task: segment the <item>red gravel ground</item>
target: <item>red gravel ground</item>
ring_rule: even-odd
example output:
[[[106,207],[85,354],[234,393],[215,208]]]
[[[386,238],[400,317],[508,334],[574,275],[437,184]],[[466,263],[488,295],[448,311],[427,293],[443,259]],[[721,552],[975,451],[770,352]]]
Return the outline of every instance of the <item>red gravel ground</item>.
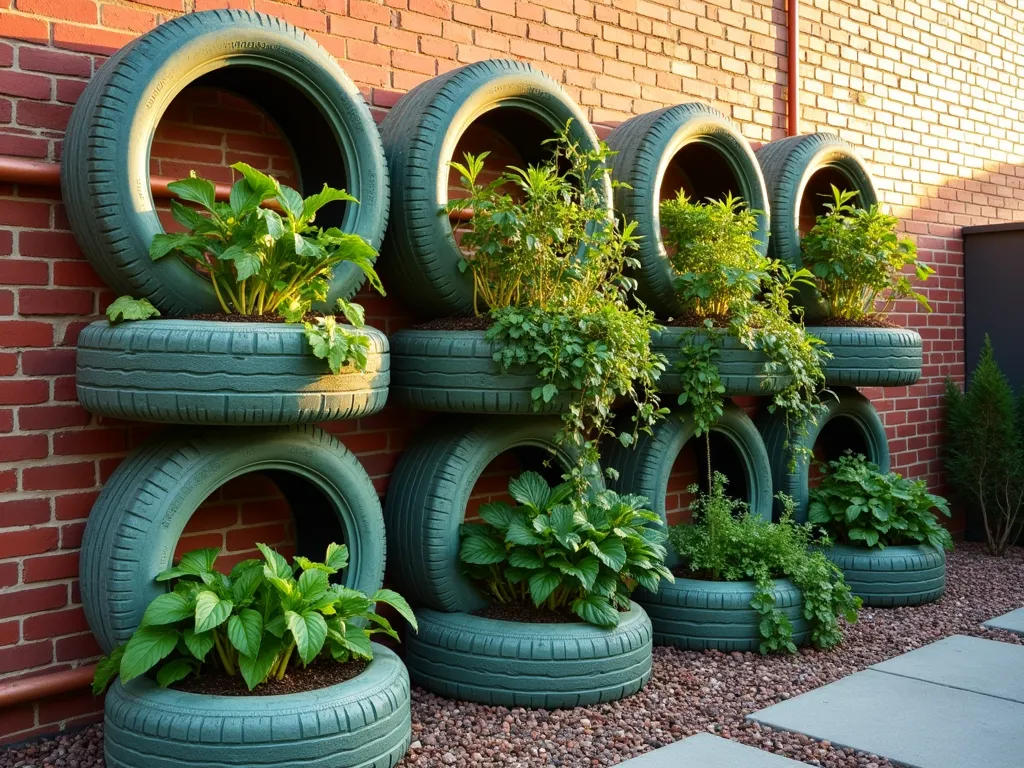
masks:
[[[1004,559],[989,558],[979,545],[963,544],[950,556],[946,595],[937,603],[917,608],[867,609],[839,648],[829,652],[804,651],[795,656],[682,652],[665,648],[655,649],[654,677],[645,689],[628,700],[600,706],[553,712],[502,708],[455,702],[414,689],[413,697],[413,745],[402,768],[462,767],[466,768],[557,766],[572,768],[610,765],[693,734],[708,731],[812,765],[833,768],[892,768],[892,763],[874,756],[836,748],[800,735],[777,732],[743,720],[744,715],[828,683],[883,660],[953,634],[966,634],[1024,645],[1023,639],[1009,633],[981,629],[981,622],[1024,605],[1024,548],[1016,548]],[[0,752],[0,768],[98,768],[102,765],[102,725]]]

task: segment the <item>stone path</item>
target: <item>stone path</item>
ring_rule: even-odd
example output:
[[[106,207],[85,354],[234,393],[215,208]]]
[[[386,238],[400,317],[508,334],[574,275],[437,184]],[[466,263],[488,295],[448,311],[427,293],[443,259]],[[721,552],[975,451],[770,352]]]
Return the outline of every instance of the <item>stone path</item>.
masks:
[[[698,734],[620,764],[617,768],[798,768],[804,764],[709,734]]]
[[[982,625],[988,628],[1001,629],[1012,632],[1016,634],[1024,636],[1024,607],[987,621]]]

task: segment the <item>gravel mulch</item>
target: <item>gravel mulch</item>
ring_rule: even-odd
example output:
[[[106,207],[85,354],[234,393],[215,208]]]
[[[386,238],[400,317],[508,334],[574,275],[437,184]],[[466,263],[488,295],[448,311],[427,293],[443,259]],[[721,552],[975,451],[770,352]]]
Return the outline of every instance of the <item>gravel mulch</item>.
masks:
[[[1023,645],[1024,639],[1008,633],[981,629],[981,622],[1024,605],[1024,549],[1016,548],[1004,559],[989,558],[978,544],[962,544],[949,560],[946,595],[937,603],[917,608],[865,609],[858,624],[848,629],[845,643],[831,652],[804,651],[795,656],[764,657],[749,653],[686,652],[664,648],[655,649],[654,677],[643,691],[623,702],[565,711],[529,711],[455,702],[415,689],[413,695],[413,745],[401,768],[532,768],[539,765],[584,768],[610,765],[699,732],[709,731],[811,765],[832,768],[893,768],[889,761],[743,721],[746,714],[847,676],[870,665],[953,634],[966,634]],[[0,753],[0,767],[101,768],[102,726],[96,726]]]

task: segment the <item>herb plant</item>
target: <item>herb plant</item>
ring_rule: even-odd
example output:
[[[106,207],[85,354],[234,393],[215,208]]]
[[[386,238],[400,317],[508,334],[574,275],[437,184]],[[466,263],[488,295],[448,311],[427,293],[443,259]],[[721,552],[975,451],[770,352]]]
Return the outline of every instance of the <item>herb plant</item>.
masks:
[[[1001,556],[1018,541],[1024,529],[1024,398],[1015,401],[1010,384],[995,361],[991,341],[987,337],[981,355],[965,393],[951,379],[946,381],[946,432],[944,463],[950,482],[963,501],[980,514],[985,531],[987,547],[991,554]]]
[[[373,610],[376,603],[389,604],[416,629],[416,620],[404,597],[384,588],[369,596],[329,581],[348,565],[347,547],[331,543],[323,563],[296,556],[291,566],[282,556],[265,545],[257,544],[265,559],[240,561],[227,576],[214,570],[218,549],[202,549],[185,554],[175,566],[157,575],[157,581],[173,584],[173,590],[154,599],[145,611],[142,622],[130,640],[99,662],[93,681],[93,692],[99,696],[118,674],[124,683],[155,669],[157,682],[162,688],[215,667],[228,676],[241,675],[249,690],[273,678],[280,680],[297,664],[307,665],[326,654],[341,664],[353,659],[372,660],[371,636],[377,632],[399,639],[389,622]]]
[[[113,301],[107,308],[106,314],[111,325],[126,321],[143,320],[160,316],[160,312],[146,298],[136,299],[129,296],[121,296]]]
[[[660,408],[655,383],[664,367],[664,360],[650,349],[650,333],[656,327],[652,313],[627,303],[636,282],[624,275],[625,268],[637,266],[633,222],[620,227],[607,209],[599,189],[609,171],[606,161],[611,151],[604,145],[585,151],[564,130],[551,144],[550,160],[524,169],[510,167],[490,184],[479,181],[487,154],[464,156],[464,163],[451,163],[461,175],[466,197],[450,201],[442,213],[461,212],[468,216],[459,241],[464,255],[460,267],[473,276],[475,311],[488,310],[492,323],[485,336],[498,344],[493,358],[506,370],[514,366],[536,365],[540,382],[531,394],[538,410],[564,390],[576,392],[571,405],[564,415],[559,439],[579,447],[580,462],[570,473],[582,487],[584,468],[598,459],[597,444],[602,435],[615,434],[610,426],[612,403],[623,397],[635,405],[635,429],[616,434],[625,445],[633,442],[637,429],[645,429],[666,412]]]
[[[819,487],[811,490],[808,517],[810,523],[821,526],[834,541],[881,549],[887,546],[925,544],[939,550],[952,550],[953,544],[949,531],[939,523],[935,510],[949,517],[951,512],[944,498],[928,493],[925,481],[905,479],[895,472],[883,473],[862,455],[849,453],[836,460],[821,465],[824,475]]]
[[[650,526],[662,524],[660,518],[646,508],[646,498],[601,490],[592,500],[579,496],[571,482],[551,488],[538,473],[526,472],[509,483],[509,493],[519,506],[502,503],[485,504],[479,511],[484,524],[462,524],[460,557],[466,574],[473,579],[488,598],[499,603],[531,603],[554,612],[569,610],[588,623],[603,627],[615,627],[619,621],[619,610],[630,607],[629,595],[638,583],[655,592],[661,578],[674,579],[665,565],[664,532]]]
[[[670,527],[669,540],[694,578],[718,581],[754,581],[757,589],[750,606],[763,616],[760,625],[762,653],[781,651],[796,652],[792,622],[775,606],[774,579],[788,578],[801,590],[804,601],[804,615],[810,621],[813,644],[819,648],[831,648],[842,640],[841,616],[854,623],[862,601],[852,595],[841,571],[820,552],[810,548],[815,541],[811,527],[793,522],[793,501],[782,493],[778,495],[784,510],[780,523],[772,523],[750,514],[745,504],[725,494],[726,477],[715,472],[709,494],[700,493],[696,484],[688,489],[696,498],[690,508],[694,522]]]
[[[913,264],[917,280],[923,281],[935,272],[931,267],[917,261],[916,247],[911,239],[899,237],[897,233],[898,218],[882,211],[877,203],[865,209],[850,203],[859,194],[854,191],[842,191],[832,185],[833,200],[825,205],[827,212],[817,218],[815,226],[804,236],[801,246],[803,263],[813,273],[818,288],[833,318],[854,322],[876,316],[884,317],[898,298],[913,298],[929,312],[930,307],[925,297],[916,291],[904,268]]]

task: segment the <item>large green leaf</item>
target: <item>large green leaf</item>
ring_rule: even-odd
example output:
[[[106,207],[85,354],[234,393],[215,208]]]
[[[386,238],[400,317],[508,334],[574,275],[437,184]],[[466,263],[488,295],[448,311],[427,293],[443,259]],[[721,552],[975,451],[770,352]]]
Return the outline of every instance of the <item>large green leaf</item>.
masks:
[[[282,649],[282,641],[273,635],[263,638],[257,657],[239,656],[238,660],[239,670],[250,691],[266,680],[274,663]]]
[[[230,600],[222,599],[214,592],[207,590],[199,593],[197,597],[195,611],[195,631],[200,634],[223,624],[229,618],[233,605]]]
[[[510,553],[508,559],[509,565],[518,568],[535,569],[542,568],[545,562],[542,556],[533,550],[525,548],[517,548]]]
[[[592,555],[588,555],[580,560],[576,565],[580,573],[578,577],[584,589],[589,592],[593,588],[600,569],[600,562],[598,558]]]
[[[206,656],[213,648],[215,644],[214,632],[210,631],[197,634],[193,628],[186,628],[182,634],[186,646],[196,659],[200,661],[205,660]]]
[[[627,558],[625,547],[621,539],[613,537],[608,537],[597,544],[594,554],[600,559],[602,563],[616,571],[621,570],[625,563]]]
[[[203,238],[194,236],[187,233],[161,233],[154,236],[149,248],[149,254],[152,260],[158,260],[175,251],[181,251],[193,258],[200,259],[207,244]]]
[[[260,613],[252,609],[243,609],[237,615],[233,615],[229,618],[227,628],[228,639],[238,652],[243,655],[254,656],[258,654],[260,643],[263,633],[263,621]]]
[[[370,598],[374,602],[379,602],[384,603],[392,607],[397,612],[412,626],[414,630],[418,630],[418,624],[413,611],[404,597],[390,589],[380,589]]]
[[[323,188],[320,192],[306,198],[303,204],[302,215],[301,217],[304,223],[308,223],[323,206],[331,202],[337,201],[358,202],[355,197],[342,190],[334,189],[324,184]]]
[[[115,324],[124,321],[134,321],[143,320],[158,316],[162,314],[146,298],[135,299],[130,296],[120,296],[107,307],[106,314],[110,323]]]
[[[231,168],[239,172],[252,190],[262,195],[264,199],[273,196],[277,191],[279,184],[275,179],[261,172],[249,165],[243,162],[237,162],[232,164]]]
[[[176,568],[190,575],[200,576],[213,570],[215,562],[220,552],[219,548],[206,548],[189,552],[183,555]]]
[[[298,589],[300,598],[308,603],[314,603],[318,601],[326,595],[329,589],[329,578],[327,573],[320,570],[313,569],[304,571],[300,576],[298,580]]]
[[[142,627],[133,634],[126,647],[120,664],[120,674],[123,684],[145,673],[175,650],[179,636],[176,630],[168,626],[155,626],[153,627]]]
[[[336,612],[342,617],[358,616],[369,610],[371,603],[369,598],[361,592],[339,585],[334,585],[332,588],[338,599],[335,608]]]
[[[513,522],[522,518],[522,514],[514,508],[503,502],[495,502],[481,505],[479,509],[479,516],[483,521],[502,532],[506,532]]]
[[[194,672],[196,668],[195,661],[183,658],[178,658],[170,661],[160,667],[157,674],[157,682],[159,686],[165,688],[183,679]]]
[[[180,594],[173,592],[160,595],[151,602],[145,612],[141,624],[142,626],[171,624],[189,618],[193,615],[194,607],[191,601]]]
[[[460,559],[464,562],[473,564],[486,565],[501,563],[506,559],[506,552],[503,544],[488,536],[469,535],[463,538],[460,553]]]
[[[617,626],[619,622],[619,613],[606,598],[595,595],[588,595],[587,597],[574,600],[571,607],[574,613],[588,623],[601,627],[611,628]]]
[[[285,185],[279,185],[276,198],[284,210],[293,219],[299,220],[302,216],[303,210],[303,200],[300,194],[292,188]]]
[[[542,512],[546,510],[550,493],[550,489],[547,483],[541,475],[535,472],[526,472],[509,482],[509,494],[518,502],[533,509],[538,512]]]
[[[247,566],[236,574],[234,568],[232,572],[232,586],[231,590],[233,600],[236,605],[244,604],[252,598],[264,580],[262,561],[250,560]]]
[[[327,626],[324,617],[315,611],[306,611],[301,614],[291,611],[285,611],[285,619],[289,629],[294,637],[300,657],[305,664],[309,664],[321,651],[327,635]]]
[[[169,183],[167,188],[181,199],[200,204],[208,210],[212,210],[215,203],[215,187],[213,183],[207,180],[193,176],[185,179]]]
[[[372,648],[370,638],[360,629],[355,629],[338,638],[335,642],[358,657],[366,659],[372,658]]]
[[[105,656],[100,659],[97,664],[92,683],[92,691],[94,696],[100,696],[118,674],[126,646],[122,645],[115,648],[109,656]]]
[[[535,605],[541,605],[561,583],[563,577],[558,571],[548,568],[530,576],[528,583],[532,599]]]
[[[240,282],[259,273],[262,268],[262,262],[259,255],[244,247],[237,244],[230,246],[218,255],[218,259],[222,261],[229,261],[234,264],[236,275],[236,280]]]
[[[292,569],[284,557],[263,543],[257,543],[257,547],[263,555],[268,566],[274,575],[282,579],[286,579],[292,577]]]
[[[522,546],[537,546],[545,544],[545,540],[539,536],[532,528],[525,523],[519,520],[515,520],[510,525],[506,533],[505,538],[506,542],[512,544]]]
[[[256,209],[265,198],[261,191],[255,189],[244,179],[235,182],[230,191],[229,201],[233,214],[236,219],[249,213]]]
[[[328,566],[338,571],[342,570],[348,566],[349,554],[347,546],[343,544],[338,544],[331,542],[327,548],[325,562]]]

